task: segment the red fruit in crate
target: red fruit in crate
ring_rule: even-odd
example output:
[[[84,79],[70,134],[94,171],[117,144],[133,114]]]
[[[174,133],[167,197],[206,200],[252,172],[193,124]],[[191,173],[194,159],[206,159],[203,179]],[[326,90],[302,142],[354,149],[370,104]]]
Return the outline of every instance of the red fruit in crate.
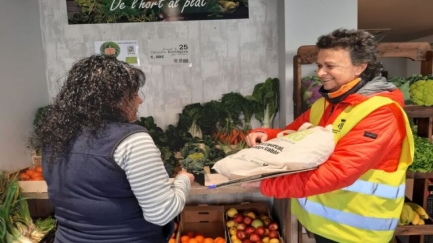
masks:
[[[260,226],[255,229],[255,233],[256,233],[261,236],[264,236],[265,234],[265,228],[262,226]]]
[[[248,216],[244,216],[243,222],[248,225],[250,225],[252,223],[253,219],[252,218]]]
[[[233,219],[233,221],[239,224],[239,223],[243,223],[244,217],[242,214],[236,214]]]
[[[277,230],[278,228],[278,224],[276,222],[272,222],[267,225],[267,226],[269,229],[270,230]]]
[[[272,230],[270,230],[268,234],[268,236],[270,239],[277,238],[278,238],[278,231]]]
[[[246,224],[244,223],[240,223],[235,227],[239,230],[245,230],[246,228]]]
[[[266,226],[268,226],[270,222],[271,223],[272,222],[268,217],[267,219],[263,219],[263,224]]]
[[[241,240],[245,239],[247,236],[246,232],[242,230],[238,230],[236,233],[236,237]]]
[[[261,238],[258,234],[254,233],[252,234],[251,234],[249,238],[252,242],[256,242],[261,241]]]
[[[242,243],[252,243],[252,241],[248,239],[244,239],[243,241],[242,239]]]
[[[255,233],[256,229],[255,228],[251,226],[247,226],[245,230],[245,233],[250,235],[251,234]]]

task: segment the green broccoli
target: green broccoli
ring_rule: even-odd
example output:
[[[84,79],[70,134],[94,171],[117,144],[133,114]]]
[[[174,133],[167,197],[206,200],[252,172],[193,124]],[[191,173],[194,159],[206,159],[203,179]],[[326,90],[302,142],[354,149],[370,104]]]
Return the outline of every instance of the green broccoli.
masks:
[[[413,83],[410,87],[409,91],[411,99],[415,104],[419,105],[428,106],[432,106],[433,104],[433,82],[432,78],[427,80],[420,80]]]

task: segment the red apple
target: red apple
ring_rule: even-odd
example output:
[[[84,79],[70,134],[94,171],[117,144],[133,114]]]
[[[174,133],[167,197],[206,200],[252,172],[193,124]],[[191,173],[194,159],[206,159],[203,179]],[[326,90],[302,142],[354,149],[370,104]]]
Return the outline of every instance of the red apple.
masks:
[[[243,222],[248,225],[250,225],[252,223],[253,219],[252,218],[248,216],[244,216]]]
[[[238,230],[236,233],[236,237],[241,240],[245,239],[247,236],[246,232],[242,230]]]
[[[270,229],[268,230],[277,230],[278,228],[278,224],[275,222],[271,222],[266,226]]]
[[[247,226],[245,230],[246,235],[247,234],[250,234],[255,233],[256,229],[255,228],[251,226]]]
[[[244,217],[242,214],[236,214],[233,219],[233,221],[239,224],[239,223],[243,223]]]
[[[246,226],[246,224],[244,223],[240,223],[235,227],[239,230],[245,230]]]
[[[251,243],[253,242],[248,239],[244,239],[243,241],[242,239],[242,243]]]
[[[257,242],[261,240],[261,238],[258,234],[254,233],[250,235],[249,239],[253,242]]]
[[[278,231],[272,230],[270,230],[268,235],[270,239],[277,238],[278,238]]]
[[[262,226],[260,226],[255,229],[255,233],[256,233],[261,236],[264,236],[265,234],[265,228]]]

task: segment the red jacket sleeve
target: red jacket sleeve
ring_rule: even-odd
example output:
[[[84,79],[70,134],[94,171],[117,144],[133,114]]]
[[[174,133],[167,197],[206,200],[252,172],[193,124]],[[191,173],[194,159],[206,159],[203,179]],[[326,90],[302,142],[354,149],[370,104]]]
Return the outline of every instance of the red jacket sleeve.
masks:
[[[377,167],[384,159],[387,154],[399,148],[401,152],[401,146],[405,133],[401,128],[401,119],[390,119],[395,116],[389,105],[376,110],[357,124],[348,134],[339,140],[333,153],[326,162],[321,165],[315,170],[263,180],[261,184],[261,191],[263,195],[279,198],[298,198],[328,192],[348,186],[352,184],[363,174],[368,170]],[[377,135],[376,139],[364,136],[365,131]],[[391,163],[397,163],[399,158],[395,158]]]

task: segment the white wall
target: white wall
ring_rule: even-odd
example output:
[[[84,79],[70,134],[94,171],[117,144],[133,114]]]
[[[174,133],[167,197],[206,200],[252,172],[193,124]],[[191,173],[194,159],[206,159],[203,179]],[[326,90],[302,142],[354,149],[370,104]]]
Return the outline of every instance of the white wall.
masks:
[[[26,141],[32,129],[32,122],[37,108],[44,105],[48,104],[48,97],[45,73],[44,59],[40,29],[39,10],[39,6],[37,1],[29,0],[2,0],[0,3],[0,72],[1,76],[0,103],[0,170],[13,170],[27,166],[31,164],[29,153],[25,147]]]
[[[277,0],[249,0],[250,13],[249,19],[175,22],[109,24],[77,25],[67,25],[66,1],[39,0],[41,11],[42,33],[46,59],[49,94],[52,98],[58,91],[57,80],[62,77],[71,66],[73,62],[82,57],[93,54],[94,41],[101,40],[138,40],[141,66],[147,76],[147,81],[144,87],[146,98],[139,111],[140,116],[153,116],[157,125],[163,128],[170,124],[177,124],[179,114],[185,105],[196,102],[204,102],[220,98],[222,94],[234,91],[244,94],[251,94],[255,84],[262,82],[269,77],[278,77],[278,46],[279,34],[277,30]],[[192,57],[193,67],[181,66],[149,66],[147,55],[147,42],[151,39],[163,39],[166,38],[191,39]]]
[[[382,63],[385,71],[388,71],[388,78],[397,77],[401,77],[405,78],[409,76],[406,69],[407,63],[407,59],[405,58],[381,58],[379,59]]]
[[[288,0],[284,0],[284,27],[285,33],[279,37],[284,39],[284,49],[280,51],[285,53],[285,67],[282,79],[286,81],[283,88],[282,86],[282,91],[285,95],[281,102],[283,106],[280,115],[280,126],[284,126],[293,120],[293,56],[296,55],[298,48],[303,45],[314,45],[320,35],[327,34],[335,29],[340,28],[357,29],[357,0],[329,0],[325,1],[321,0],[310,1]],[[309,68],[303,69],[302,76],[311,75],[313,70],[310,66]]]

